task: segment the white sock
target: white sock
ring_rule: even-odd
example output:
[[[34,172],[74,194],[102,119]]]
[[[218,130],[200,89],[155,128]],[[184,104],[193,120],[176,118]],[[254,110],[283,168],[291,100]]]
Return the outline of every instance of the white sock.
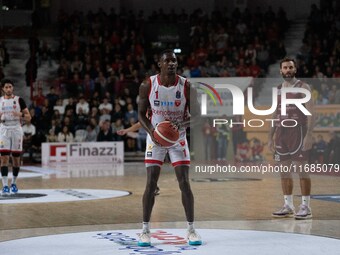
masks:
[[[17,176],[13,176],[12,181],[11,183],[14,184],[16,184]]]
[[[293,195],[284,195],[284,200],[286,206],[287,204],[290,208],[294,208],[293,201]]]
[[[305,205],[309,207],[310,205],[310,196],[302,196],[302,205]]]
[[[188,226],[188,230],[189,232],[194,230],[194,222],[187,222]]]
[[[8,186],[8,176],[2,176],[2,183],[3,187]]]
[[[148,222],[143,222],[143,232],[150,232],[150,223]]]

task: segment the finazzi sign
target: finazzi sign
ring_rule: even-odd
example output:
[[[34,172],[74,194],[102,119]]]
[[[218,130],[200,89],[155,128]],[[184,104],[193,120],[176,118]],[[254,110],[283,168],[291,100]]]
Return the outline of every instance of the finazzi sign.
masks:
[[[42,164],[46,165],[50,163],[62,162],[73,163],[124,163],[124,142],[85,142],[83,143],[42,143]]]

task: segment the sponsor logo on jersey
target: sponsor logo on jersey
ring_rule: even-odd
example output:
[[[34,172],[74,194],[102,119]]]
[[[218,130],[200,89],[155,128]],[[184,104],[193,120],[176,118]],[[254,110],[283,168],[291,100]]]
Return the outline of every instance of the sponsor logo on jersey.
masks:
[[[182,92],[178,91],[176,93],[176,98],[179,99],[181,98],[181,93]]]
[[[160,101],[162,107],[163,106],[170,106],[170,107],[174,106],[174,102],[170,101]]]
[[[152,157],[152,151],[147,151],[147,157]]]
[[[160,101],[158,100],[154,100],[154,106],[160,106]]]

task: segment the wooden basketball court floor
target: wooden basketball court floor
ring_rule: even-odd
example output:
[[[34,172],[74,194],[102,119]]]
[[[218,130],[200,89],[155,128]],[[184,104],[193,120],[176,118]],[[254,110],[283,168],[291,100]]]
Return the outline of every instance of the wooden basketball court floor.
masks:
[[[109,168],[102,171],[101,166],[91,165],[70,165],[62,167],[51,166],[50,169],[57,169],[54,173],[34,178],[18,178],[18,189],[89,189],[122,190],[132,192],[129,196],[107,199],[72,202],[0,204],[0,242],[22,238],[55,234],[116,229],[141,229],[142,206],[141,201],[145,183],[145,169],[143,163],[125,163],[119,171]],[[227,174],[222,178],[211,178],[206,181],[202,181],[201,175],[191,170],[191,184],[195,198],[195,228],[249,230],[253,230],[285,232],[324,236],[340,239],[340,203],[320,200],[311,199],[313,214],[313,219],[299,221],[292,219],[273,219],[270,214],[283,204],[279,178],[265,178],[257,180],[243,180],[229,179]],[[180,198],[180,194],[174,173],[170,165],[164,165],[159,182],[161,194],[157,196],[152,216],[151,228],[186,228],[184,213]],[[340,176],[328,176],[312,175],[312,194],[340,194]],[[300,195],[298,180],[294,181],[294,195]],[[294,196],[294,203],[297,208],[300,202],[300,197]]]

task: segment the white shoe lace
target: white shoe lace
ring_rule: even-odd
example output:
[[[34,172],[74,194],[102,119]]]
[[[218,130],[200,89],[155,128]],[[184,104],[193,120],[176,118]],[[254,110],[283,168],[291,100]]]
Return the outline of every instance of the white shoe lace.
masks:
[[[300,205],[300,208],[298,213],[296,214],[299,215],[307,215],[311,213],[311,211],[309,207],[305,205]]]
[[[201,239],[200,235],[194,230],[195,231],[190,231],[188,234],[188,240],[193,241],[200,241]]]
[[[139,233],[138,235],[141,242],[150,242],[150,237],[151,239],[150,232],[141,232],[143,233]]]

